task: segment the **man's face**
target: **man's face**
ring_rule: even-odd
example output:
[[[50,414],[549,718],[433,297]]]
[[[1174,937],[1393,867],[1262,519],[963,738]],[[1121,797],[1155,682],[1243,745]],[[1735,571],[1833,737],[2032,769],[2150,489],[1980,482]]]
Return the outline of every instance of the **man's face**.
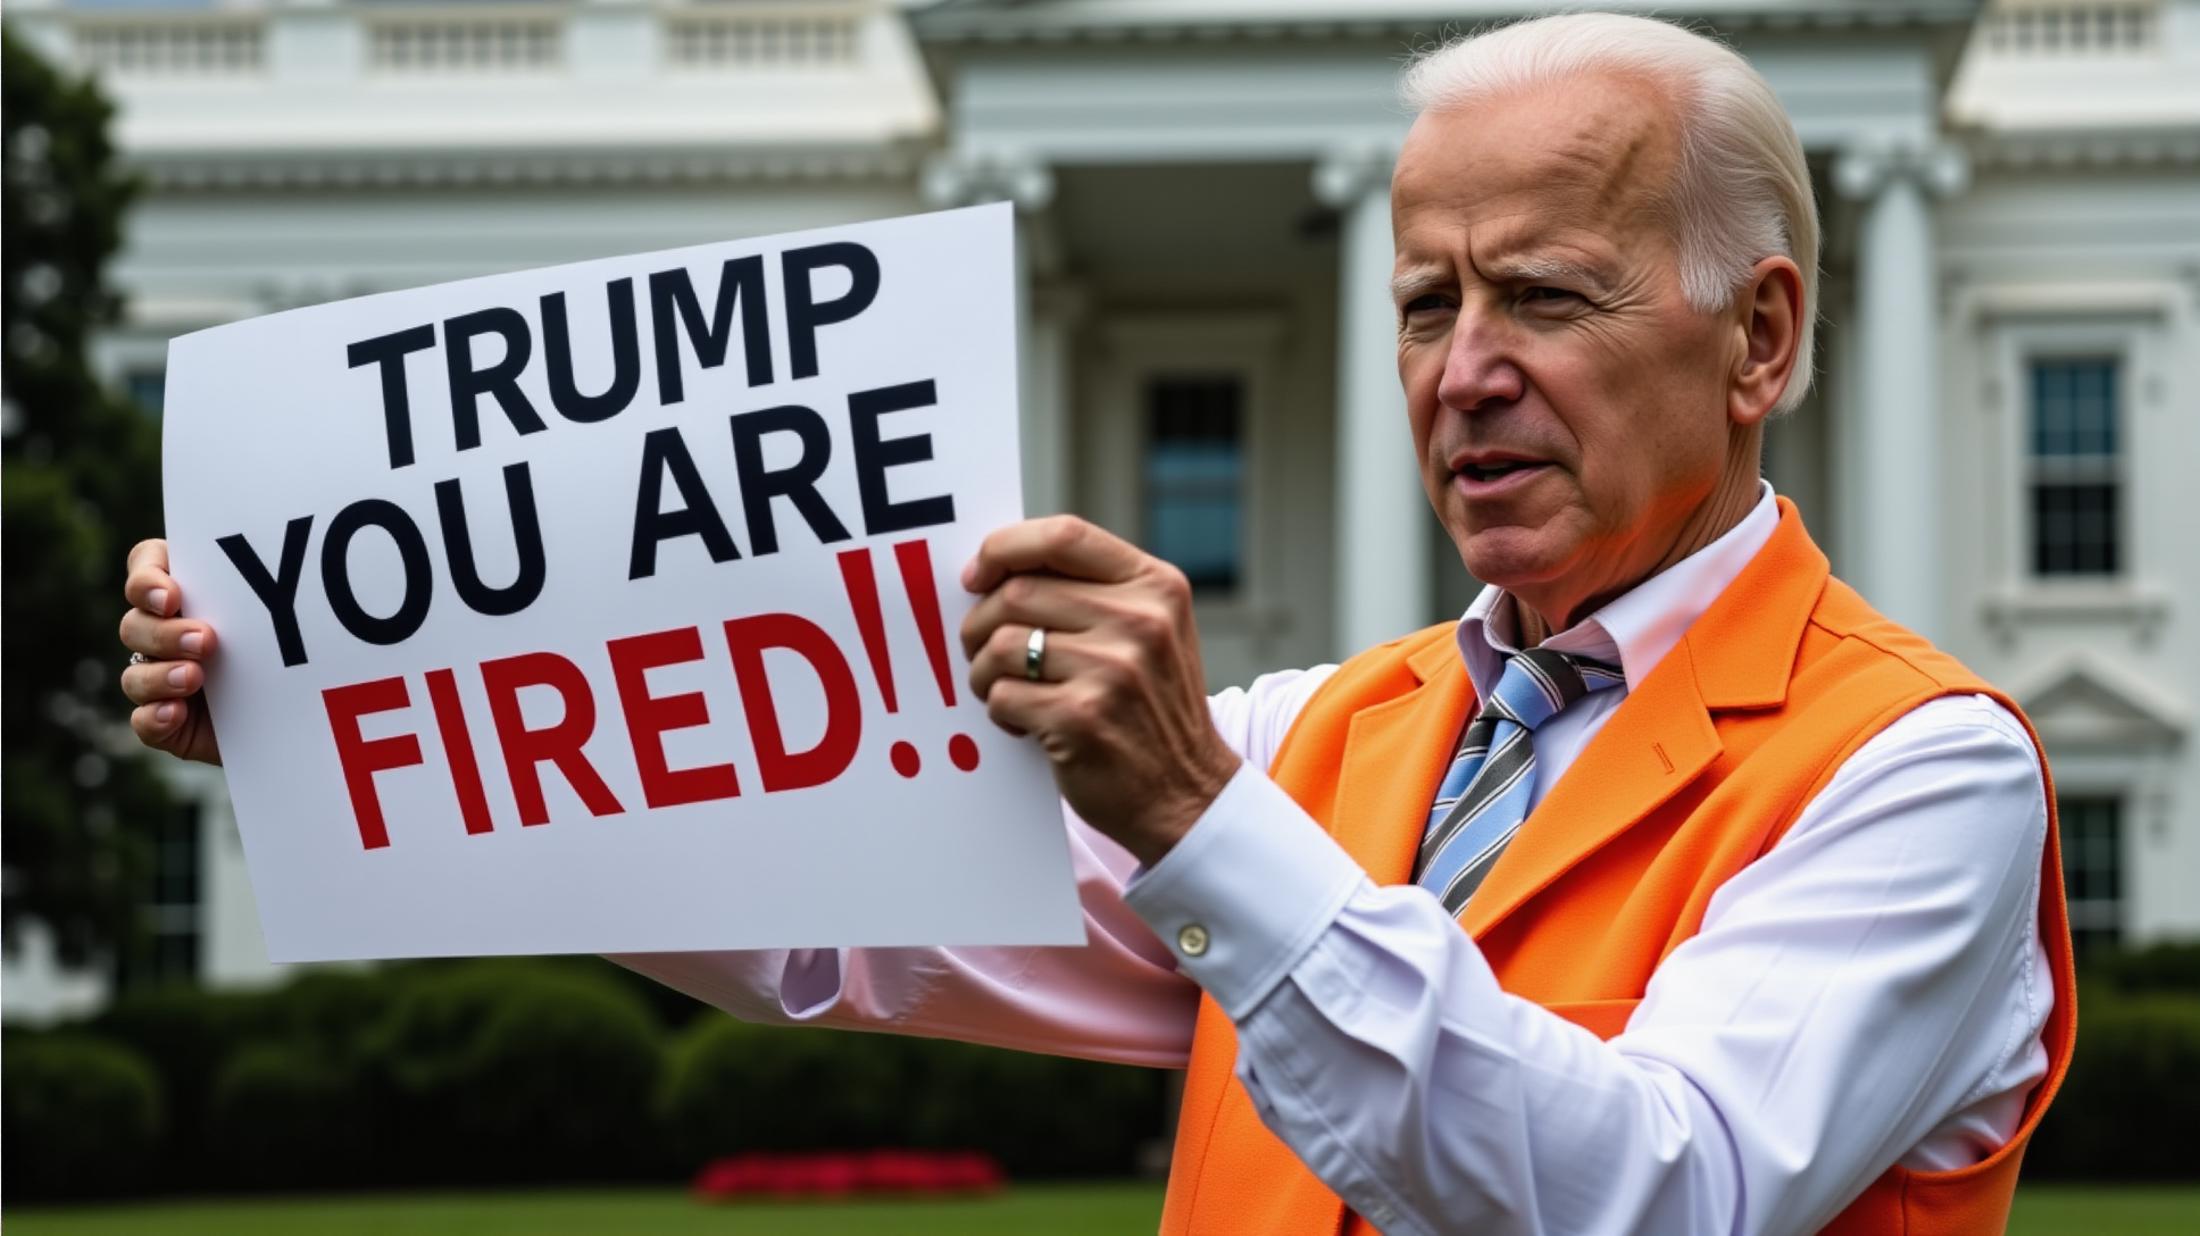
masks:
[[[1659,87],[1630,77],[1596,76],[1421,117],[1407,139],[1393,184],[1400,370],[1427,494],[1473,575],[1513,591],[1558,628],[1653,572],[1718,484],[1728,454],[1727,381],[1745,345],[1740,331],[1684,301],[1672,222],[1664,203],[1679,153],[1679,128]]]

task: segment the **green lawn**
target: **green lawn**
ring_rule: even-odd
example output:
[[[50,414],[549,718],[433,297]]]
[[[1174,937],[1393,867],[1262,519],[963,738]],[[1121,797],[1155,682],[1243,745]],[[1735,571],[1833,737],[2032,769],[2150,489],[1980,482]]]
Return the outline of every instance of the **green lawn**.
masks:
[[[516,1194],[359,1196],[281,1200],[217,1200],[18,1211],[7,1216],[10,1236],[388,1236],[691,1236],[1025,1236],[1107,1236],[1154,1231],[1160,1209],[1161,1187],[1149,1182],[1090,1185],[1028,1185],[985,1200],[954,1201],[701,1205],[672,1189]],[[2190,1187],[2036,1186],[2019,1193],[2011,1236],[2184,1236],[2200,1231],[2200,1184]]]
[[[2189,1236],[2200,1231],[2200,1184],[2185,1186],[2083,1186],[2043,1185],[2020,1188],[2009,1230],[2010,1236]]]
[[[285,1200],[217,1200],[21,1211],[7,1215],[8,1236],[374,1236],[845,1236],[1111,1236],[1154,1231],[1160,1211],[1161,1186],[1142,1182],[1087,1185],[1026,1185],[986,1199],[821,1203],[752,1203],[709,1205],[694,1202],[676,1188],[618,1191],[354,1196]]]

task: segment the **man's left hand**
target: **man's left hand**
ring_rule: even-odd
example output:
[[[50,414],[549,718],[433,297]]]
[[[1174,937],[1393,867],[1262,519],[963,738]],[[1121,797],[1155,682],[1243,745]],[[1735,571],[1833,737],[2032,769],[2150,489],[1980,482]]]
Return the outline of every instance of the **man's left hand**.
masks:
[[[990,534],[963,573],[964,588],[982,597],[961,626],[972,690],[986,704],[990,718],[1013,733],[1035,735],[1052,762],[1059,789],[1078,814],[1150,867],[1184,835],[1237,771],[1240,761],[1216,732],[1208,711],[1189,583],[1180,570],[1078,517],[1056,516],[1009,525]],[[1026,679],[1026,644],[1034,627],[1046,630],[1041,681]]]

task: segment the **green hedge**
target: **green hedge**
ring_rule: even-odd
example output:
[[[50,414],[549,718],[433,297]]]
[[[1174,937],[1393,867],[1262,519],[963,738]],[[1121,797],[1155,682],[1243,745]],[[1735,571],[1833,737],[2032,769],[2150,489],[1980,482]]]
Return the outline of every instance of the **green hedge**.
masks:
[[[629,1176],[656,1165],[660,1149],[649,1106],[661,1061],[657,1028],[642,1005],[613,979],[546,964],[480,962],[435,973],[406,985],[383,1015],[362,1053],[386,1122],[405,1136],[384,1148],[389,1167],[408,1180],[429,1182],[602,1180]]]
[[[1169,1114],[1167,1074],[1157,1071],[947,1043],[934,1044],[929,1090],[938,1122],[932,1140],[942,1146],[972,1146],[992,1152],[1016,1176],[1051,1177],[1092,1174],[1125,1175],[1137,1169],[1140,1147],[1162,1135]]]
[[[691,1164],[739,1151],[885,1147],[979,1149],[992,1153],[1016,1176],[1122,1175],[1134,1170],[1140,1146],[1161,1135],[1167,1117],[1164,1073],[946,1042],[807,1028],[757,1027],[722,1018],[701,1020],[674,1046],[660,1092],[658,1110],[680,1159]]]
[[[309,971],[279,988],[258,992],[214,992],[173,988],[123,998],[82,1027],[140,1058],[158,1078],[167,1114],[155,1144],[126,1169],[148,1188],[182,1190],[607,1180],[672,1174],[650,1105],[663,1055],[654,1011],[616,969],[592,958],[398,963],[369,969]],[[45,1112],[31,1124],[66,1140],[79,1134],[69,1112]]]
[[[309,972],[278,989],[248,994],[167,990],[119,1001],[91,1023],[108,1041],[86,1045],[48,1035],[10,1035],[8,1144],[42,1148],[11,1159],[9,1176],[24,1197],[120,1193],[139,1189],[240,1190],[479,1184],[683,1177],[713,1155],[748,1149],[792,1150],[886,1146],[987,1149],[1020,1175],[1122,1174],[1166,1123],[1162,1074],[941,1042],[818,1030],[752,1027],[715,1014],[694,1018],[668,1051],[658,1014],[621,972],[588,959],[499,959]],[[115,1115],[126,1093],[156,1117]],[[39,1097],[80,1093],[105,1097],[78,1103]]]
[[[0,1144],[5,1144],[7,1196],[13,1201],[128,1195],[144,1191],[156,1183],[144,1173],[160,1143],[164,1112],[160,1083],[149,1063],[123,1045],[90,1038],[35,1035],[10,1035],[0,1068]]]
[[[267,1042],[244,1045],[230,1056],[213,1084],[207,1130],[218,1182],[249,1188],[329,1188],[371,1183],[370,1157],[375,1144],[372,1112],[355,1069],[332,1058],[326,1051],[305,1043]]]
[[[862,1144],[891,1145],[907,1141],[887,1133],[900,1108],[901,1071],[893,1041],[839,1031],[761,1027],[723,1018],[699,1021],[673,1048],[656,1104],[676,1156],[695,1165],[719,1155],[752,1150],[796,1151]]]
[[[2038,1129],[2026,1159],[2026,1178],[2135,1179],[2191,1180],[2194,1168],[2193,1135],[2200,1130],[2200,998],[2173,994],[2129,996],[2090,982],[2080,994],[2078,1044],[2065,1085]]]
[[[1113,1175],[1133,1170],[1140,1148],[1164,1134],[1167,1118],[1164,1074],[936,1041],[821,1030],[750,1027],[595,958],[511,958],[397,963],[369,968],[306,971],[278,988],[247,993],[168,989],[125,997],[74,1031],[105,1045],[48,1056],[14,1050],[55,1036],[9,1034],[9,1146],[41,1145],[66,1162],[51,1178],[83,1192],[311,1189],[683,1178],[711,1156],[738,1151],[892,1147],[989,1150],[1020,1176]],[[37,1095],[71,1089],[148,1094],[157,1119],[120,1121],[99,1104],[30,1103]],[[11,1189],[34,1160],[10,1158]],[[18,1066],[39,1076],[15,1093]],[[110,1139],[107,1124],[132,1130]]]
[[[8,1031],[3,1054],[8,1196],[21,1200],[175,1190],[447,1185],[683,1177],[711,1156],[739,1151],[885,1147],[986,1149],[1022,1177],[1118,1174],[1132,1169],[1140,1146],[1162,1135],[1167,1117],[1164,1074],[941,1042],[826,1030],[753,1027],[658,996],[625,972],[593,959],[490,959],[309,972],[270,992],[234,993],[170,990],[124,999],[88,1023],[54,1032]],[[2200,1127],[2200,946],[2163,946],[2087,959],[2074,1069],[2028,1154],[2027,1178],[2190,1178],[2189,1134]]]
[[[188,988],[167,988],[119,1000],[83,1027],[95,1036],[127,1047],[149,1064],[160,1081],[167,1119],[158,1150],[135,1169],[156,1189],[186,1188],[219,1178],[218,1168],[205,1134],[212,1086],[227,1056],[241,1045],[262,1038],[263,999],[256,993],[212,992]]]
[[[2149,993],[2178,994],[2200,997],[2200,942],[2157,943],[2137,949],[2104,952],[2080,962],[2081,975],[2089,990],[2098,989],[2113,994],[2129,995]]]

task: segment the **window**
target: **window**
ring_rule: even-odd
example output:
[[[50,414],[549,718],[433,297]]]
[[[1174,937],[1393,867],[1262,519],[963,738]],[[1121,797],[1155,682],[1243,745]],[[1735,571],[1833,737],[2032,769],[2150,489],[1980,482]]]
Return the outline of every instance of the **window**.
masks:
[[[2121,799],[2103,796],[2062,796],[2058,800],[2065,889],[2071,931],[2079,954],[2115,945],[2120,937],[2122,924]]]
[[[74,31],[74,50],[79,66],[107,75],[215,75],[255,73],[264,69],[266,40],[261,20],[255,16],[212,13],[174,17],[130,14],[79,24]]]
[[[718,14],[685,16],[668,23],[670,61],[681,68],[814,67],[854,64],[858,53],[857,18],[853,13],[788,16],[753,14]]]
[[[157,417],[162,413],[164,405],[164,370],[158,369],[129,370],[124,376],[124,389],[128,397],[147,413]]]
[[[2121,488],[2120,363],[2115,357],[2036,359],[2029,365],[2029,491],[2032,571],[2039,576],[2112,576],[2121,570]]]
[[[156,822],[151,839],[150,887],[146,902],[146,933],[135,950],[127,950],[118,974],[118,987],[143,988],[194,982],[198,979],[202,916],[201,875],[201,814],[199,804],[185,800]]]
[[[369,28],[368,64],[374,69],[395,74],[493,72],[530,72],[554,69],[562,62],[564,28],[551,17],[438,15],[421,19],[377,19]]]
[[[1999,55],[2015,57],[2080,56],[2138,52],[2153,49],[2159,45],[2159,15],[2154,5],[2137,0],[2126,3],[2104,3],[2099,0],[2051,0],[2043,3],[1997,5],[1984,19],[1988,47]]]
[[[1236,590],[1242,575],[1242,519],[1244,503],[1243,381],[1237,376],[1159,377],[1148,381],[1144,397],[1146,435],[1143,465],[1145,542],[1148,550],[1181,568],[1199,593]]]

